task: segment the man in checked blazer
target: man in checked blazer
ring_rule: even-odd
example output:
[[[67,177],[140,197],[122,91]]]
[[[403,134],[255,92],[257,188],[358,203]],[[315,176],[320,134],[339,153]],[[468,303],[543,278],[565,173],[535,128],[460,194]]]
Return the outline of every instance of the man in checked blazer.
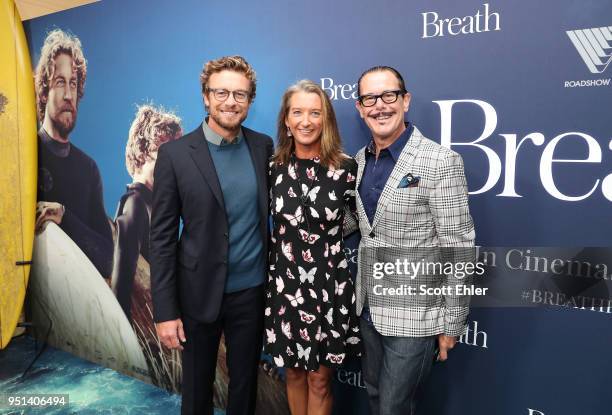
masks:
[[[374,274],[375,262],[384,258],[387,263],[413,254],[413,260],[423,257],[442,259],[447,258],[472,260],[475,233],[468,207],[467,186],[461,157],[456,153],[424,137],[414,125],[404,122],[404,115],[408,110],[411,97],[399,72],[392,67],[379,66],[366,70],[359,79],[356,107],[373,136],[370,144],[358,151],[357,206],[359,225],[362,237],[359,248],[359,261],[356,285],[357,307],[365,351],[362,368],[373,415],[414,414],[423,382],[427,378],[434,360],[446,361],[448,351],[454,347],[458,336],[463,334],[469,309],[469,297],[451,291],[444,295],[418,295],[417,280],[403,277],[415,294],[387,295],[381,293],[381,287],[390,282]],[[426,280],[430,286],[446,286],[456,276],[439,274]]]

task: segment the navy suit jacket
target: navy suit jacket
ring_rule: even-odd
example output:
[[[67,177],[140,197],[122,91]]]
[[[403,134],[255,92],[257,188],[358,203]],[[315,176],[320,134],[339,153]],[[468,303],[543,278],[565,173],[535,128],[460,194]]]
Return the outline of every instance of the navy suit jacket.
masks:
[[[160,322],[177,319],[184,315],[207,324],[217,319],[224,293],[228,267],[229,231],[222,191],[201,124],[197,129],[177,140],[166,143],[160,147],[155,167],[151,218],[150,247],[151,286],[154,320]],[[268,239],[268,186],[267,171],[268,161],[273,152],[273,142],[269,136],[242,127],[252,160],[258,188],[259,223],[266,259]],[[179,223],[182,218],[183,228],[179,239]]]

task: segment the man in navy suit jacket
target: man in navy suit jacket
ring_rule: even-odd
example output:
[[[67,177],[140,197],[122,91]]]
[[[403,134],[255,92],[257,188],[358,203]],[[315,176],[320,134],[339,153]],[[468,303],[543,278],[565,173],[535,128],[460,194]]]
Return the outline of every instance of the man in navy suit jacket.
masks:
[[[227,414],[254,414],[258,361],[260,356],[263,326],[263,285],[266,275],[268,207],[267,163],[273,151],[272,138],[241,126],[256,93],[256,77],[252,68],[241,56],[227,56],[206,63],[200,77],[204,102],[209,115],[197,129],[181,138],[160,147],[155,165],[150,239],[152,296],[157,333],[166,347],[183,350],[182,414],[213,414],[213,388],[220,335],[225,335],[229,376]],[[181,219],[183,226],[179,236],[179,226]]]

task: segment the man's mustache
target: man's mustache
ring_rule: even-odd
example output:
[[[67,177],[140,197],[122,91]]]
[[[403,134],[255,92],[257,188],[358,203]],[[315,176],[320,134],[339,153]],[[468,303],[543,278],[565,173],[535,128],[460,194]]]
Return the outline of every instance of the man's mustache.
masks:
[[[395,111],[381,111],[379,112],[374,112],[369,114],[371,118],[372,117],[377,117],[381,115],[384,116],[391,116],[395,114]]]
[[[76,108],[70,105],[65,105],[61,107],[61,111],[59,112],[68,112],[72,113],[76,112]]]

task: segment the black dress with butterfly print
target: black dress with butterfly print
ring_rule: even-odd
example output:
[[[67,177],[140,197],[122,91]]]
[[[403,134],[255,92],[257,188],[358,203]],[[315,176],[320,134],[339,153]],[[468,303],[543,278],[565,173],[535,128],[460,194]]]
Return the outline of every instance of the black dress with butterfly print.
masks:
[[[272,186],[270,193],[273,224],[269,274],[266,293],[265,322],[265,351],[272,356],[277,366],[310,370],[317,370],[320,364],[330,367],[341,365],[349,354],[359,354],[360,344],[358,321],[355,312],[355,293],[344,251],[342,229],[345,209],[355,212],[355,181],[357,165],[354,159],[348,157],[338,169],[328,169],[321,165],[318,159],[293,159],[288,164],[270,164],[269,179]]]

